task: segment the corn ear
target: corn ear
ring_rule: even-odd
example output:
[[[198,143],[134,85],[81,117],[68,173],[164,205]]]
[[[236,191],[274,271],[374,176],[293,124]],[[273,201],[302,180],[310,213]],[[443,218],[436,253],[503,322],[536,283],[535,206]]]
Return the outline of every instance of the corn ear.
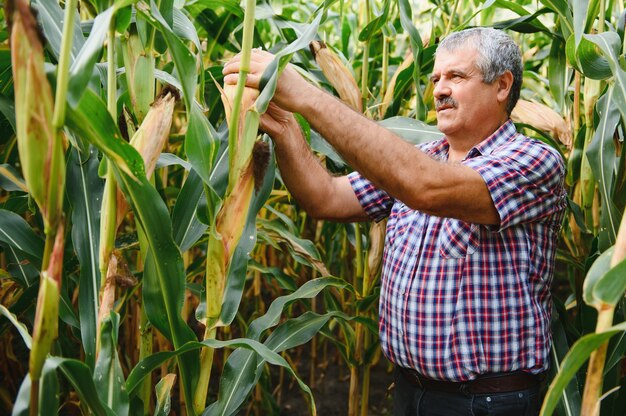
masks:
[[[157,161],[168,138],[170,133],[175,105],[179,97],[175,90],[167,89],[155,100],[140,126],[131,138],[130,143],[140,154],[144,160],[146,176],[149,178],[153,173],[155,169]],[[117,197],[117,227],[121,223],[128,209],[128,205],[122,193],[118,190]]]
[[[511,117],[513,121],[526,124],[538,129],[549,133],[570,149],[572,144],[572,131],[570,125],[556,112],[546,105],[521,99],[520,99],[511,113]]]
[[[134,113],[140,124],[148,113],[155,94],[155,79],[154,72],[155,62],[153,53],[150,49],[145,48],[137,32],[131,26],[131,30],[124,41],[123,56],[130,99]]]
[[[352,73],[334,52],[329,49],[323,41],[312,41],[309,45],[314,58],[320,67],[325,76],[339,95],[342,101],[360,113],[363,112],[361,92]]]
[[[62,133],[56,133],[52,123],[53,107],[53,99],[51,88],[45,75],[43,49],[36,22],[26,0],[10,0],[7,5],[11,21],[11,52],[15,97],[16,130],[19,156],[23,175],[29,192],[41,210],[47,232],[55,230],[62,214],[63,197],[65,181],[65,169]]]

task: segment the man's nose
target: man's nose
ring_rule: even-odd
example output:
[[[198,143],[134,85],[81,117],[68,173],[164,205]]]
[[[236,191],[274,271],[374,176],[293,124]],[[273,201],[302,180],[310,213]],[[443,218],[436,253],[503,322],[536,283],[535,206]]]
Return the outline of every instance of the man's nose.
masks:
[[[451,91],[446,81],[442,79],[440,79],[434,86],[433,94],[435,98],[436,98],[440,99],[444,97],[450,96],[451,92]]]

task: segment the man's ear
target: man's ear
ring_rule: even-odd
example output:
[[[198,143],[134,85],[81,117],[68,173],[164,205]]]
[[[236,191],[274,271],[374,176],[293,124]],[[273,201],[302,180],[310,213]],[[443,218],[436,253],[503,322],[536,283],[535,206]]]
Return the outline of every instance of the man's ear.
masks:
[[[496,82],[498,83],[497,98],[498,102],[503,103],[507,101],[513,84],[513,74],[509,71],[505,71],[498,79]]]

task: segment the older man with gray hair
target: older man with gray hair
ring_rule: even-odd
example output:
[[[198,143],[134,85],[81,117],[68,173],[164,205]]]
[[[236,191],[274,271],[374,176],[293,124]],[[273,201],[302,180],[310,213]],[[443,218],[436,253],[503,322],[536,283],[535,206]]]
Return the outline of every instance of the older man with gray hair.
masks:
[[[522,63],[519,48],[505,32],[487,28],[473,28],[449,35],[438,46],[432,76],[438,129],[445,135],[442,139],[419,146],[411,145],[304,80],[296,71],[288,67],[281,76],[272,102],[260,124],[272,138],[282,176],[288,189],[306,211],[315,217],[339,221],[387,220],[379,316],[380,341],[384,353],[395,366],[394,415],[536,415],[541,402],[541,382],[549,365],[551,300],[550,293],[557,238],[565,207],[564,164],[558,152],[543,143],[519,134],[509,116],[519,97],[522,79]],[[350,175],[335,178],[322,167],[308,147],[293,113],[300,113],[356,170]],[[260,77],[274,56],[264,51],[254,51],[247,85],[258,89]],[[226,83],[237,83],[239,60],[237,56],[224,67]]]

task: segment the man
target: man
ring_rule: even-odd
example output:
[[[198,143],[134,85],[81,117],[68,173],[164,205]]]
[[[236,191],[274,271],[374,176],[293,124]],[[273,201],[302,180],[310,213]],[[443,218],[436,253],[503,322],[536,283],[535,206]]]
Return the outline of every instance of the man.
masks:
[[[319,218],[343,221],[379,220],[388,216],[380,298],[380,338],[384,353],[396,366],[394,400],[394,415],[536,415],[541,402],[540,383],[549,364],[550,334],[550,290],[557,237],[565,206],[564,165],[559,153],[544,144],[518,134],[509,116],[519,97],[522,77],[521,55],[518,46],[503,32],[486,28],[475,28],[452,34],[439,44],[432,74],[438,129],[446,136],[441,140],[414,147],[310,84],[289,67],[281,75],[273,101],[260,126],[273,138],[279,167],[288,189],[308,213]],[[316,131],[323,135],[357,172],[343,177],[332,177],[310,152],[293,114],[300,113]],[[260,76],[272,58],[270,53],[254,51],[247,85],[258,88]],[[237,56],[224,67],[225,82],[236,83],[240,64]]]

